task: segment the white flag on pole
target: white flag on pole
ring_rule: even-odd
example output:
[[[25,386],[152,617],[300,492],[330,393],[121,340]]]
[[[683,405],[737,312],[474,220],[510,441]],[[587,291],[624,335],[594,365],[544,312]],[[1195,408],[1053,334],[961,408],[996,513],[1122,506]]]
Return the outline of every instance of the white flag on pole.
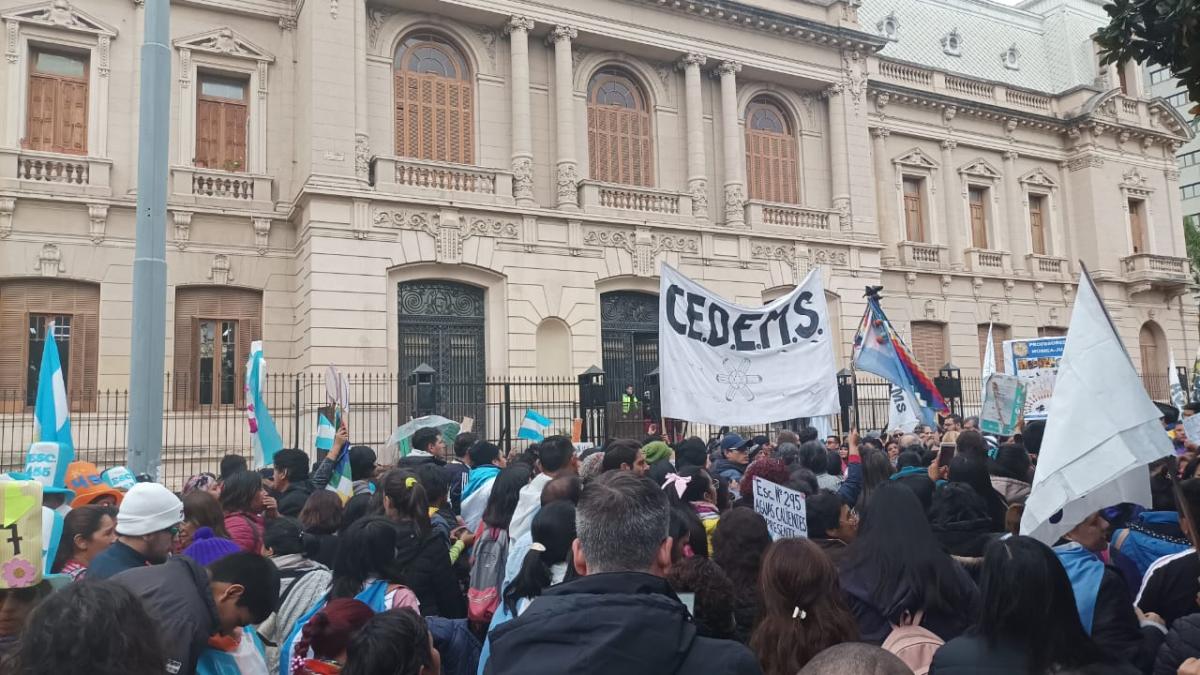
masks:
[[[1051,404],[1033,484],[1021,523],[1021,533],[1051,545],[1098,509],[1125,502],[1149,506],[1151,497],[1147,464],[1172,454],[1172,444],[1159,422],[1161,412],[1150,399],[1085,269],[1081,276]]]
[[[993,338],[993,325],[989,321],[985,351],[981,372],[981,403],[986,397],[986,390],[987,382],[990,376],[995,373],[995,358]]]
[[[1171,403],[1175,408],[1181,411],[1187,403],[1187,397],[1179,377],[1174,355],[1173,350],[1169,351],[1169,365],[1168,380]]]

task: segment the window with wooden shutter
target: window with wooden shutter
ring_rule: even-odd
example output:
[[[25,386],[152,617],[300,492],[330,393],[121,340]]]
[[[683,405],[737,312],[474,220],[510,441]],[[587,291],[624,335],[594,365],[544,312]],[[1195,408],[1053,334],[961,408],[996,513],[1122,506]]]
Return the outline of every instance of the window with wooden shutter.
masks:
[[[915,242],[926,242],[926,231],[924,213],[922,189],[922,178],[904,177],[903,182],[903,196],[904,202],[907,240]]]
[[[1046,255],[1046,242],[1044,221],[1045,205],[1045,198],[1040,195],[1032,195],[1028,195],[1032,248],[1034,254],[1039,255]]]
[[[174,409],[183,410],[205,406],[244,405],[243,387],[245,364],[249,357],[250,342],[262,339],[262,294],[255,290],[218,287],[178,287],[175,298],[175,335],[173,386]]]
[[[797,143],[788,119],[781,108],[769,100],[755,99],[749,106],[746,113],[746,159],[750,198],[768,201],[794,204],[799,202],[797,168]]]
[[[1042,326],[1044,327],[1039,327],[1037,331],[1038,337],[1062,337],[1066,336],[1066,329],[1062,327],[1052,326]]]
[[[1011,339],[1011,328],[1005,325],[991,324],[993,349],[993,366],[997,372],[1003,372],[1002,363],[1003,356],[1002,347],[1004,341]],[[980,359],[982,365],[986,353],[989,324],[979,324],[977,328]]]
[[[42,353],[50,322],[54,322],[70,410],[78,412],[95,411],[98,374],[99,320],[99,288],[96,284],[54,279],[18,279],[0,283],[0,344],[5,345],[0,351],[0,409],[7,412],[21,411],[34,404]]]
[[[1139,346],[1141,361],[1141,376],[1152,399],[1165,400],[1169,398],[1169,387],[1167,381],[1168,366],[1166,350],[1163,343],[1165,339],[1159,327],[1152,322],[1145,322],[1139,332]]]
[[[199,77],[196,116],[196,154],[194,161],[196,167],[236,172],[243,171],[246,166],[248,124],[247,80],[232,77],[201,73]]]
[[[1145,242],[1144,202],[1140,200],[1129,199],[1128,206],[1131,240],[1133,254],[1145,253],[1147,248]]]
[[[654,183],[652,158],[653,154],[650,116],[646,98],[635,81],[621,71],[613,69],[602,69],[595,74],[589,83],[587,112],[590,176],[594,180],[635,186],[652,187]]]
[[[932,377],[948,361],[945,346],[945,327],[942,323],[917,321],[911,323],[911,347],[913,355],[921,367]]]
[[[988,249],[987,219],[986,212],[986,189],[972,186],[968,191],[968,196],[972,237],[972,247],[980,249]]]
[[[394,63],[395,109],[395,145],[397,156],[464,164],[474,164],[474,102],[472,82],[465,58],[451,42],[437,35],[421,33],[412,35],[403,40],[397,50]]]
[[[82,155],[87,154],[88,97],[88,56],[76,53],[32,49],[31,53],[27,95],[26,130],[23,146],[31,150]]]

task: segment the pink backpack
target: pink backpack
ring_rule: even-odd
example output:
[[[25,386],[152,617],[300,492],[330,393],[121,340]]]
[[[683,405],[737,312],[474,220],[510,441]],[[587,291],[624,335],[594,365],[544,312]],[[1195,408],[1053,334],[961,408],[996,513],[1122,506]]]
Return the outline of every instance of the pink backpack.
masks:
[[[883,649],[895,655],[917,675],[928,675],[936,651],[944,645],[944,641],[934,633],[920,626],[923,616],[923,611],[918,611],[912,616],[906,611],[898,624],[892,624],[893,629],[881,645]]]

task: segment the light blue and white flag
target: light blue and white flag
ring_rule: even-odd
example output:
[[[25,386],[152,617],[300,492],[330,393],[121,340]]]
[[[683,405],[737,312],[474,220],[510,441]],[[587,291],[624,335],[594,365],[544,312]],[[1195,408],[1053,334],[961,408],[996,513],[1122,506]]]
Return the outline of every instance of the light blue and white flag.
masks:
[[[250,357],[247,364],[245,389],[246,395],[246,411],[252,446],[255,467],[260,468],[273,465],[273,455],[282,448],[282,440],[268,409],[262,392],[266,379],[266,367],[261,340],[251,343]]]
[[[527,409],[522,423],[517,435],[517,439],[524,439],[539,442],[543,441],[546,433],[551,428],[551,421],[541,414],[531,409]]]
[[[70,421],[68,399],[59,354],[54,336],[54,323],[50,322],[46,327],[46,336],[40,365],[34,415],[34,442],[54,442],[60,444],[73,455],[74,451]]]
[[[325,409],[318,410],[315,441],[315,445],[318,450],[329,452],[332,448],[334,443],[336,432],[335,422],[331,420]]]

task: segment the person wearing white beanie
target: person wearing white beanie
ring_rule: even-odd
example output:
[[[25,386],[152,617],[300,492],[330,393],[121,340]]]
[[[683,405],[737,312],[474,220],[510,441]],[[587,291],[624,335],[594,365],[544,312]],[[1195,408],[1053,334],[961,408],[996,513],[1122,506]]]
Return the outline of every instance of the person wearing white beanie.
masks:
[[[171,550],[178,527],[184,518],[183,505],[179,498],[163,485],[156,483],[138,483],[127,492],[119,508],[116,527],[118,540],[93,560],[89,568],[89,579],[105,579],[125,570],[165,562]]]

